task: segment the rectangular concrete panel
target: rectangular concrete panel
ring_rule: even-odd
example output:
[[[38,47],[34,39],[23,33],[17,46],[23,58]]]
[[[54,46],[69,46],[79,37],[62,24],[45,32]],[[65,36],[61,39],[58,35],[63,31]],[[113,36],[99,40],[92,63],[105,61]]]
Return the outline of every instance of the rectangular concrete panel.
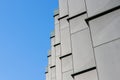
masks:
[[[56,57],[56,80],[61,80],[62,78],[62,73],[61,66],[62,68],[61,63],[61,59],[60,61],[59,57],[60,56]]]
[[[120,10],[116,10],[116,11],[109,13],[103,16],[97,18],[93,20],[92,20],[89,22],[92,35],[94,46],[96,46],[110,41],[115,39],[120,38],[120,23],[119,25],[120,21]]]
[[[52,65],[48,65],[48,70],[49,74],[48,72],[49,76],[49,80],[53,79],[51,77],[52,73],[51,75],[51,70],[50,66]]]
[[[59,24],[59,19],[58,21],[59,16],[60,15],[54,17],[54,22],[55,24]]]
[[[55,52],[55,47],[52,47],[52,51],[51,58],[51,65],[54,66],[55,64],[55,55],[56,57]]]
[[[97,14],[110,9],[119,5],[120,5],[120,0],[86,0],[86,2],[88,14],[89,17]]]
[[[96,70],[93,70],[82,74],[76,75],[74,80],[98,80],[97,74]]]
[[[65,55],[71,53],[71,47],[70,36],[70,32],[69,27],[61,30],[61,50],[62,54],[60,55]]]
[[[50,74],[46,73],[46,80],[49,80],[49,75]]]
[[[63,74],[63,79],[61,80],[73,80],[72,76],[70,75],[74,72],[72,70],[64,73]]]
[[[62,72],[65,72],[73,69],[72,60],[72,55],[62,58],[61,62],[62,60]]]
[[[70,27],[71,33],[75,33],[75,32],[79,31],[88,27],[85,21],[86,17],[87,19],[87,14],[84,14],[82,15],[72,19],[68,22],[70,22]]]
[[[56,68],[54,67],[55,68],[51,68],[51,74],[52,72],[51,77],[52,79],[56,78]]]
[[[68,0],[59,0],[59,11],[60,17],[62,17],[66,15],[68,15]]]
[[[113,41],[109,43],[105,44],[95,48],[95,52],[97,65],[98,68],[99,80],[119,80],[120,78],[120,62],[119,64],[120,58],[120,38],[119,40]]]
[[[55,54],[56,52],[56,57],[61,55],[60,46],[61,45],[59,45],[55,47],[55,52],[56,50]]]
[[[66,17],[60,20],[60,29],[65,29],[63,28],[69,27],[69,24],[67,20],[68,17]]]
[[[55,44],[61,43],[60,42],[60,28],[59,24],[56,24],[55,27]]]
[[[77,72],[85,70],[95,66],[95,64],[93,52],[92,43],[91,42],[89,29],[88,28],[84,30],[74,34],[73,33],[71,37],[72,41],[72,45],[73,57],[74,68],[74,72]]]
[[[51,38],[51,47],[55,45],[55,38]]]
[[[85,11],[86,11],[85,4],[84,0],[68,0],[69,10],[69,17],[76,15]]]
[[[51,66],[54,66],[55,64],[55,46],[54,48],[55,42],[55,38],[52,38],[51,41]]]
[[[48,57],[48,65],[51,65],[51,57]]]

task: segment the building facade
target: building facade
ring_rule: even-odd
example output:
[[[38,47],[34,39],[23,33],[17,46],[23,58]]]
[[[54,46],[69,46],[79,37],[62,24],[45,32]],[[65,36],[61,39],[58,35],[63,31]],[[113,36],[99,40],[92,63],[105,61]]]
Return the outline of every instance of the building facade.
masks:
[[[120,26],[119,21],[120,23],[120,0],[59,0],[59,9],[54,12],[54,20],[55,28],[51,35],[50,40],[51,38],[51,48],[48,55],[48,65],[45,72],[46,76],[46,80],[120,80],[120,75],[119,77],[120,71],[120,62],[119,64],[120,58]]]

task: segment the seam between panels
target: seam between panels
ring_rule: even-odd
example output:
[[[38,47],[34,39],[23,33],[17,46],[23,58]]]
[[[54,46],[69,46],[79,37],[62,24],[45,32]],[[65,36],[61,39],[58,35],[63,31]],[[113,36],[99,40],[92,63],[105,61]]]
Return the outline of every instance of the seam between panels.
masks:
[[[68,70],[61,73],[66,73],[70,71],[73,71],[73,69]]]
[[[96,56],[95,53],[95,48],[99,46],[102,46],[100,45],[94,47],[93,42],[92,35],[90,27],[89,21],[99,17],[110,13],[116,10],[120,9],[120,5],[118,6],[113,8],[98,14],[94,16],[90,17],[86,19],[85,20],[87,24],[89,27],[90,35],[92,43],[93,51],[94,58],[96,66],[96,69],[98,80],[100,80],[99,75],[99,73],[97,65],[96,57],[94,56]],[[108,41],[107,43],[109,43]],[[87,12],[87,14],[88,14],[88,13]],[[116,40],[116,39],[115,38],[115,40]]]
[[[72,53],[71,58],[72,56],[71,62],[72,60],[72,68],[74,74],[74,66],[73,53],[73,49],[72,44],[72,40],[71,35],[72,37],[71,31],[70,22],[67,20],[69,24],[69,29],[70,41],[71,53]],[[74,80],[74,78],[72,79]]]
[[[60,19],[59,22],[59,28],[60,38],[60,42],[61,44],[61,28]],[[61,80],[63,80],[63,76],[62,69],[62,60],[60,60],[61,66],[60,64],[61,68]],[[62,54],[62,48],[61,47],[63,46],[60,45],[60,57]]]
[[[108,44],[115,41],[120,40],[120,37],[117,38],[112,40],[111,40],[107,42],[105,42],[101,44],[95,46],[94,48],[96,48],[106,44]]]
[[[88,22],[89,29],[88,27],[89,31],[90,34],[89,35],[91,40],[91,44],[93,49],[93,56],[95,63],[97,75],[98,80],[100,80],[99,77],[98,69],[97,64],[96,58],[95,55],[96,57],[95,52],[93,42],[92,35],[89,23]]]
[[[69,25],[68,24],[69,30],[70,42],[71,53],[72,55],[71,54],[72,60],[71,58],[72,64],[72,71],[73,69],[72,73],[74,73],[74,64],[73,57],[73,53],[71,52],[73,52],[72,48],[72,44],[71,33],[70,22],[66,19]],[[69,14],[69,9],[70,11],[69,6],[68,0],[67,1],[68,11],[68,16]],[[74,80],[74,78],[72,79]]]
[[[96,70],[96,67],[93,67],[80,71],[74,73],[70,76],[74,77],[78,75],[79,75],[92,71],[92,70]]]
[[[71,35],[73,35],[77,33],[81,32],[89,28],[87,27],[85,28],[84,28],[78,31],[71,33]]]
[[[88,15],[87,10],[88,12],[86,1],[87,0],[83,0],[85,5],[86,13],[88,18]]]
[[[99,80],[99,75],[98,71],[97,62],[96,60],[94,47],[93,42],[92,35],[90,27],[89,22],[86,21],[86,18],[85,21],[88,26],[89,34],[90,38],[91,42],[90,40],[93,51],[93,56],[96,68],[97,79]],[[88,12],[86,0],[84,0],[86,10],[87,14],[86,12],[88,18]]]

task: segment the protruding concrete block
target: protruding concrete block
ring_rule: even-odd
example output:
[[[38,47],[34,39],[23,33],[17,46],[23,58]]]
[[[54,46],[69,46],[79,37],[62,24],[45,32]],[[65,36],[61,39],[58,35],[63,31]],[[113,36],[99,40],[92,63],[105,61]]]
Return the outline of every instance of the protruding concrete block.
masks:
[[[70,71],[66,71],[68,72],[63,73],[63,79],[61,80],[73,80],[72,76],[70,75],[74,72],[72,70]]]
[[[72,45],[73,57],[74,72],[82,71],[83,70],[88,69],[95,66],[94,56],[93,53],[92,42],[91,41],[89,29],[88,28],[84,30],[76,33],[74,35],[73,33],[71,37],[72,41]]]
[[[68,15],[68,0],[59,0],[59,11],[60,17],[62,17],[66,15]]]
[[[120,9],[115,11],[114,11],[99,17],[95,19],[89,21],[91,31],[92,35],[93,41],[94,46],[98,46],[99,45],[110,41],[115,39],[120,38],[120,23],[119,25],[120,21]]]
[[[84,0],[68,0],[69,12],[69,17],[82,13],[82,12],[86,11],[85,4]]]
[[[62,29],[61,32],[61,49],[62,55],[68,54],[71,53],[71,46],[70,37],[70,33],[69,26],[68,28]]]
[[[77,75],[73,78],[76,80],[98,80],[98,78],[96,70],[93,70],[79,75]]]
[[[62,72],[65,72],[73,69],[72,56],[73,55],[70,55],[61,59],[62,63]]]
[[[69,20],[70,24],[70,27],[71,33],[74,33],[84,29],[88,27],[87,23],[85,21],[86,17],[87,19],[87,14],[82,14],[84,15],[81,15],[72,19]]]
[[[95,48],[96,61],[98,70],[99,78],[99,80],[119,80],[120,78],[120,74],[119,76],[120,72],[120,63],[119,65],[120,57],[120,39],[118,40],[116,40],[112,42],[105,44]]]

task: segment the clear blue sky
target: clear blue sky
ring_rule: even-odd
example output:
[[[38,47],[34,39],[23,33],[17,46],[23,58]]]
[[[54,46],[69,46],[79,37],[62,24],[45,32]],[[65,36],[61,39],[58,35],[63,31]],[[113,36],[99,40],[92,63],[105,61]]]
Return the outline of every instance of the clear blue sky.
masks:
[[[45,71],[45,67],[47,64],[47,54],[48,50],[50,47],[50,39],[49,41],[50,32],[52,31],[54,27],[53,12],[58,6],[57,0],[0,0],[0,80],[45,80],[45,76],[44,71]]]

